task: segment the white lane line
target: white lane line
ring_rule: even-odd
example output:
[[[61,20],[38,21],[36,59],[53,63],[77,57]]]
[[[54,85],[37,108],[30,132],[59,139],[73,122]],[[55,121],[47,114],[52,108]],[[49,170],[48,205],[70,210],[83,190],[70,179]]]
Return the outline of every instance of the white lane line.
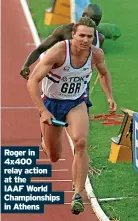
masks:
[[[112,201],[121,201],[119,200],[134,198],[132,197],[118,197],[114,198],[108,198],[98,199],[99,202],[103,202]]]
[[[72,182],[72,180],[48,180],[42,179],[44,180],[39,180],[31,179],[31,181],[36,182]]]
[[[68,172],[68,169],[54,169],[51,171],[56,172]]]
[[[52,161],[49,159],[38,159],[35,161],[39,162]],[[65,161],[65,159],[60,159],[57,161]]]
[[[26,43],[27,46],[35,46],[35,43],[28,43],[30,42]]]
[[[26,19],[26,20],[31,31],[34,42],[37,47],[41,42],[36,28],[29,9],[28,6],[28,5],[26,1],[27,0],[20,0],[20,2],[22,6]]]
[[[37,109],[38,108],[34,107],[29,106],[31,107],[27,106],[20,106],[22,107],[18,106],[11,107],[9,106],[2,106],[4,107],[0,107],[1,110],[26,110],[30,109],[29,110],[33,109]]]

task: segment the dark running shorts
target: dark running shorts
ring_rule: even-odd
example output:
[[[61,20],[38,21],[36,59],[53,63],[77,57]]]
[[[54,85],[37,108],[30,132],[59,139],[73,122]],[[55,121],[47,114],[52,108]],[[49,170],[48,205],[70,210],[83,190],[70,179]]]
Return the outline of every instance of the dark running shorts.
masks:
[[[66,116],[70,110],[83,102],[85,102],[87,107],[87,108],[93,105],[89,103],[87,103],[87,98],[84,96],[83,95],[79,98],[75,100],[64,100],[54,99],[46,97],[46,95],[44,95],[42,99],[44,104],[50,113],[54,114],[53,115],[56,119],[57,120],[64,121],[66,120]]]

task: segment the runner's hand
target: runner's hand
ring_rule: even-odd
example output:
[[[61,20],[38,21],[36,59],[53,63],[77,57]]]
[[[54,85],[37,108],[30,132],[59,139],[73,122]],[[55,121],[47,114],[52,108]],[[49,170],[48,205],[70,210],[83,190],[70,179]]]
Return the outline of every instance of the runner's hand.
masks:
[[[109,112],[111,114],[115,114],[117,109],[117,105],[114,100],[113,98],[109,98],[108,101],[109,109],[110,107]]]
[[[41,112],[41,114],[40,119],[42,123],[50,125],[52,124],[51,119],[55,119],[55,117],[47,110],[45,110]]]
[[[30,71],[29,67],[24,67],[26,66],[22,67],[20,74],[24,79],[28,80]]]

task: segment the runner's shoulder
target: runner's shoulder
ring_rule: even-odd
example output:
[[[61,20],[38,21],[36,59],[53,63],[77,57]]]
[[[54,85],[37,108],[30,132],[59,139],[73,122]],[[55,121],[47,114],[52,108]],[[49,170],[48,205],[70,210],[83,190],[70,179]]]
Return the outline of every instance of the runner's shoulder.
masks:
[[[98,48],[93,45],[92,46],[92,52],[95,57],[100,57],[104,56],[104,51],[100,48]]]
[[[52,53],[54,52],[54,54],[58,54],[58,57],[60,52],[61,56],[64,51],[65,53],[65,42],[63,41],[59,41],[61,42],[57,42],[53,47],[48,50],[53,52]]]
[[[102,49],[101,48],[97,48],[94,46],[92,46],[92,54],[93,56],[92,57],[93,63],[102,62],[104,59],[104,53]]]

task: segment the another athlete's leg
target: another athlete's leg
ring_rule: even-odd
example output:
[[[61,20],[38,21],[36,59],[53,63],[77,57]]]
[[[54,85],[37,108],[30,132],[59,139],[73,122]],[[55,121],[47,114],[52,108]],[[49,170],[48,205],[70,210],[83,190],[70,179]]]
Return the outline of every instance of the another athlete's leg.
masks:
[[[52,162],[56,162],[60,159],[62,150],[62,145],[61,141],[62,129],[61,127],[56,127],[52,125],[50,126],[46,124],[40,122],[41,129],[43,137],[43,143],[42,143],[44,151],[46,151],[47,155],[48,155]]]

